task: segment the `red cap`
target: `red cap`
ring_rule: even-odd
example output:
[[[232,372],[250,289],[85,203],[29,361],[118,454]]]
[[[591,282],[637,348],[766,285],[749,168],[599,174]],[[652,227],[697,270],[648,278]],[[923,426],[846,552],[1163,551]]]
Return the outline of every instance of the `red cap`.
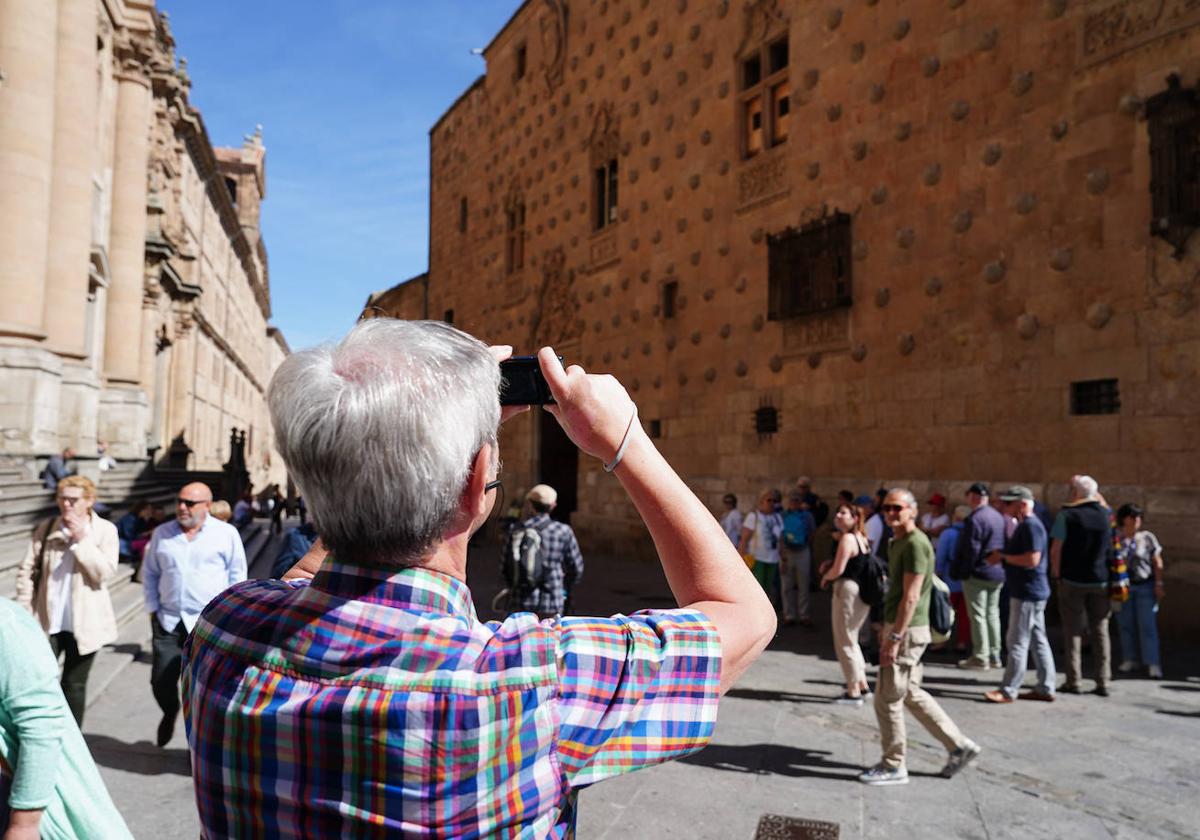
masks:
[[[928,498],[928,503],[934,505],[946,505],[946,499],[941,493],[934,493]]]

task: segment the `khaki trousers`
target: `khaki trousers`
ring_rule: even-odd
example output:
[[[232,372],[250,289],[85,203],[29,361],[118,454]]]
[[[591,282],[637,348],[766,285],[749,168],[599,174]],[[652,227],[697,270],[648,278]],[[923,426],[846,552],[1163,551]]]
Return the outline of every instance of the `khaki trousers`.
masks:
[[[858,640],[859,632],[868,615],[870,607],[859,597],[860,588],[857,581],[841,578],[833,583],[831,622],[836,656],[842,668],[848,691],[853,691],[866,682],[866,664]]]
[[[1111,677],[1111,652],[1108,624],[1112,611],[1112,605],[1107,588],[1076,586],[1064,580],[1058,588],[1058,601],[1063,628],[1066,651],[1066,686],[1079,687],[1082,676],[1081,646],[1083,634],[1089,634],[1093,657],[1096,663],[1096,682],[1099,687],[1107,687]]]
[[[876,714],[880,729],[883,752],[882,763],[891,768],[904,767],[906,750],[906,727],[904,713],[906,707],[922,725],[950,751],[957,749],[966,741],[959,729],[930,694],[921,689],[922,667],[920,660],[931,639],[929,627],[910,627],[899,647],[895,663],[888,667],[880,667],[874,702]],[[883,627],[882,638],[886,639],[892,628],[890,622]]]

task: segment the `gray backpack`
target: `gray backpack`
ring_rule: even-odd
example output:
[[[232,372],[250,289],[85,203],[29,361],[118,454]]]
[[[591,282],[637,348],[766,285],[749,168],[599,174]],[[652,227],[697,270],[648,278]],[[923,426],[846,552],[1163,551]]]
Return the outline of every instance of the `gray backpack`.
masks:
[[[514,592],[522,595],[540,588],[545,580],[545,559],[546,549],[543,537],[543,529],[530,526],[515,525],[510,533],[504,559],[503,572],[507,586]]]

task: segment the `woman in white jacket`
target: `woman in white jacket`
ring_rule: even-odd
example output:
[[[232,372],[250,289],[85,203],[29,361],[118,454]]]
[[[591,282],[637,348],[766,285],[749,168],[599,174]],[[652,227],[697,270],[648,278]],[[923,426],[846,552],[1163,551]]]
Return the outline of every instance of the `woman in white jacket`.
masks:
[[[18,570],[16,600],[38,619],[55,653],[64,657],[61,685],[69,707],[77,722],[81,724],[86,703],[86,682],[96,651],[117,638],[116,621],[107,584],[118,568],[119,542],[116,526],[92,512],[97,495],[94,484],[86,477],[72,476],[62,480],[55,489],[60,515],[38,525]]]

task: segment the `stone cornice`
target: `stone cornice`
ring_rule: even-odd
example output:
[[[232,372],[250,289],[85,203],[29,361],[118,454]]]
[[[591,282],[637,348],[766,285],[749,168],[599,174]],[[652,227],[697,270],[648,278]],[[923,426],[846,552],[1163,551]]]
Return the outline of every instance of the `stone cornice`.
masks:
[[[241,263],[264,318],[268,320],[271,316],[269,296],[264,280],[260,277],[253,250],[243,230],[239,217],[224,183],[216,156],[200,113],[188,104],[184,96],[177,96],[173,103],[175,107],[172,112],[179,115],[174,127],[176,132],[183,140],[193,159],[209,199],[217,210],[224,229]]]
[[[192,316],[202,332],[211,339],[225,355],[232,360],[237,367],[247,378],[259,393],[265,393],[265,388],[256,375],[228,342],[215,329],[207,320],[199,308],[193,308],[191,312]]]

